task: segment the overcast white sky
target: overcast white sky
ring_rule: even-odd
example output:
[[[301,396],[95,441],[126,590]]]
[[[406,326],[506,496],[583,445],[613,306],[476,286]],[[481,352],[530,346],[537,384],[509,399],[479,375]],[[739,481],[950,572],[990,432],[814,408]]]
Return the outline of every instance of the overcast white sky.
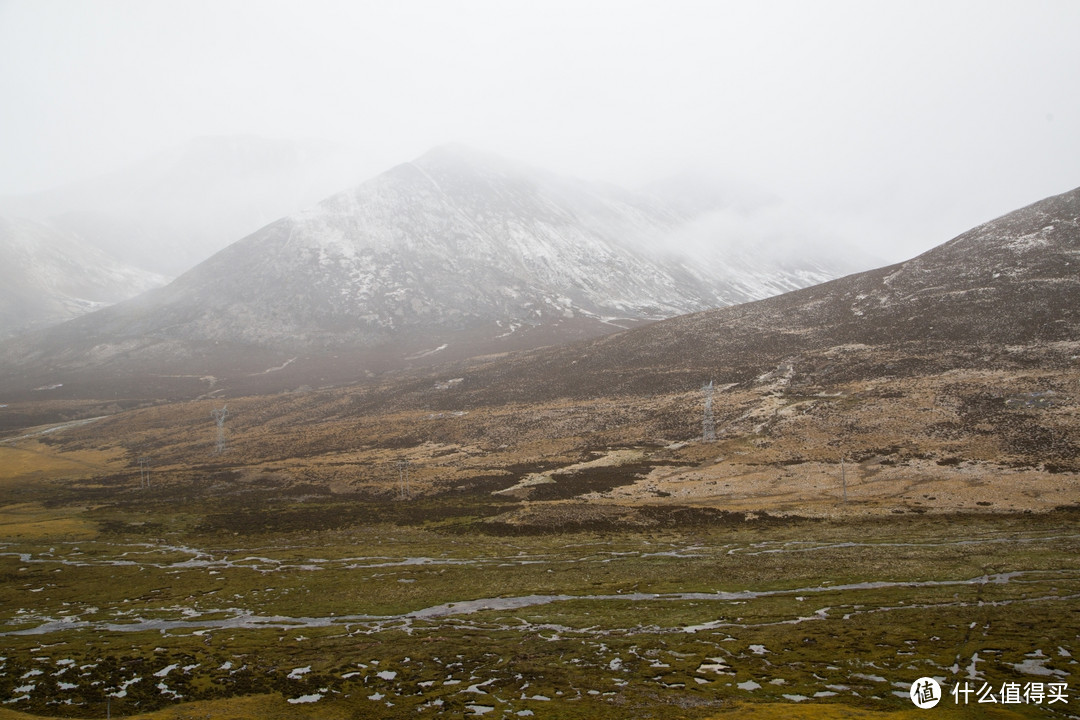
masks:
[[[807,217],[894,259],[942,242],[962,230],[1027,203],[1080,185],[1080,1],[731,2],[444,1],[416,2],[0,0],[0,193],[24,193],[102,173],[198,135],[244,133],[283,138],[319,138],[344,142],[365,152],[370,175],[446,141],[460,141],[562,172],[631,186],[691,166],[712,168],[730,184],[773,194]]]

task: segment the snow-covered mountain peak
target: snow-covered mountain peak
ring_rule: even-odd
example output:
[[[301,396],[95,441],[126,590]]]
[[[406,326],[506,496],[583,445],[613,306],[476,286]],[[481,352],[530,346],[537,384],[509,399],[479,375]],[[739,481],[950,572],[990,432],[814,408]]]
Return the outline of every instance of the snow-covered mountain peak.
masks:
[[[413,162],[402,164],[350,191],[339,193],[288,220],[290,247],[307,247],[322,266],[341,264],[351,274],[372,275],[371,259],[381,255],[382,267],[407,266],[415,272],[457,272],[467,276],[498,274],[496,287],[533,288],[544,296],[553,292],[592,313],[607,305],[648,317],[708,307],[712,299],[705,287],[686,288],[632,247],[644,235],[656,240],[671,230],[672,218],[621,198],[608,198],[588,187],[451,145],[431,152]]]
[[[784,267],[737,258],[691,258],[672,251],[671,242],[688,217],[652,197],[557,175],[458,146],[444,146],[270,224],[227,247],[154,294],[81,319],[69,329],[59,329],[48,343],[73,359],[92,349],[97,362],[110,363],[114,346],[125,362],[183,360],[196,348],[220,360],[226,373],[238,357],[254,357],[251,352],[288,357],[343,352],[378,358],[379,363],[402,363],[438,347],[439,357],[467,357],[608,333],[644,322],[761,297],[831,277],[816,262],[787,258]]]
[[[553,174],[545,170],[495,153],[457,142],[451,142],[434,147],[406,164],[417,166],[434,177],[448,179],[457,176],[468,176],[505,179],[512,178],[518,181],[531,182]]]

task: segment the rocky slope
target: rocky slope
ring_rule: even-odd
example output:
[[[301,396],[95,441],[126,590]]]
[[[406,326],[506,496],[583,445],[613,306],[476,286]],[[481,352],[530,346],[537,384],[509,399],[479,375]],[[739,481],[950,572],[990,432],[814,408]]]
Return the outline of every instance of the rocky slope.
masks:
[[[1080,188],[1041,201],[977,227],[910,261],[850,276],[769,299],[680,317],[576,346],[546,350],[507,362],[493,363],[462,383],[457,392],[475,392],[479,402],[489,393],[527,397],[583,396],[625,392],[658,392],[697,387],[712,378],[718,383],[747,382],[765,373],[779,373],[808,384],[842,372],[863,377],[889,377],[931,366],[991,365],[1020,357],[1019,347],[1041,344],[1066,351],[1080,340]],[[840,363],[825,356],[834,349],[862,359],[857,363]]]
[[[272,376],[285,385],[358,378],[363,372],[531,347],[604,334],[652,320],[767,295],[834,276],[838,271],[808,258],[785,258],[782,264],[743,257],[689,257],[664,244],[689,218],[648,197],[556,176],[461,147],[447,145],[302,212],[276,221],[225,249],[160,290],[7,348],[11,365],[31,369],[13,385],[53,385],[75,372],[119,376],[173,375],[251,377],[290,364],[287,372]],[[725,275],[711,271],[724,262]]]
[[[146,408],[66,427],[49,440],[73,453],[105,448],[129,463],[129,471],[109,480],[137,487],[136,457],[153,454],[163,482],[182,492],[208,477],[240,478],[244,493],[277,481],[307,496],[312,489],[387,502],[399,496],[400,460],[408,459],[414,494],[434,498],[416,513],[438,513],[469,496],[502,532],[654,525],[662,514],[670,523],[722,521],[728,511],[808,515],[1047,511],[1080,505],[1080,318],[1080,284],[1075,269],[1080,251],[1080,195],[1077,189],[989,222],[914,260],[763,301],[670,319],[601,339],[389,375],[373,382],[289,393],[229,398],[229,453],[217,454],[211,408],[220,406],[218,397]],[[55,410],[39,400],[0,410],[0,431],[16,437]],[[703,443],[704,383],[714,379],[715,441]],[[117,411],[97,404],[77,408],[83,418]]]

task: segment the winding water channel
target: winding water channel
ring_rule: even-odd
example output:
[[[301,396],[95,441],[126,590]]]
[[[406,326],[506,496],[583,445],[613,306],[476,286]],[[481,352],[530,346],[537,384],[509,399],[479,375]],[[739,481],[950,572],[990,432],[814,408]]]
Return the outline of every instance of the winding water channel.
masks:
[[[233,613],[223,618],[188,617],[183,619],[152,619],[139,617],[123,622],[84,621],[71,619],[49,619],[34,627],[0,633],[0,636],[38,635],[82,629],[108,632],[193,631],[220,629],[292,629],[365,626],[380,628],[397,623],[408,623],[415,620],[428,621],[492,611],[512,611],[530,607],[570,601],[664,602],[701,601],[740,602],[778,596],[805,596],[822,593],[837,593],[898,588],[919,588],[1007,584],[1029,575],[1046,576],[1046,571],[1018,571],[1006,573],[984,575],[958,580],[903,582],[876,581],[835,585],[830,584],[779,590],[746,590],[731,592],[639,593],[583,595],[559,594],[538,594],[510,597],[484,598],[450,602],[396,615],[335,615],[319,617],[294,617],[278,615],[259,615],[236,608],[210,610],[200,614],[217,615],[226,612]],[[717,621],[680,629],[682,633],[726,626],[742,626],[735,623]],[[827,615],[827,608],[806,617],[793,618],[790,622],[824,619]],[[1074,599],[1079,596],[1054,596],[1039,599],[1050,600]],[[883,610],[879,607],[865,612]]]
[[[682,602],[693,601],[739,603],[771,597],[791,597],[800,600],[818,595],[882,590],[954,587],[1046,581],[1049,577],[1076,580],[1069,571],[1028,570],[993,574],[982,574],[964,579],[913,581],[873,581],[839,584],[830,583],[785,589],[656,593],[638,592],[594,594],[539,594],[461,599],[394,615],[355,614],[318,616],[265,615],[235,606],[199,610],[187,607],[163,607],[143,612],[175,614],[173,618],[130,617],[130,609],[105,620],[83,620],[76,615],[56,617],[21,611],[6,621],[17,629],[0,632],[0,636],[39,635],[85,629],[100,632],[200,632],[227,629],[293,629],[339,627],[350,632],[441,621],[463,622],[465,617],[486,612],[509,612],[537,606],[574,602]],[[341,569],[355,571],[443,566],[483,567],[591,562],[602,564],[629,558],[677,557],[692,558],[721,554],[803,553],[841,548],[937,547],[943,543],[887,543],[777,541],[727,546],[707,547],[695,544],[654,550],[617,551],[584,545],[578,558],[524,552],[508,555],[464,558],[418,556],[408,557],[362,556],[335,558],[274,559],[251,549],[208,551],[182,545],[146,543],[116,545],[65,543],[44,551],[26,552],[0,544],[0,557],[14,557],[26,565],[44,563],[75,567],[110,567],[135,566],[167,571],[206,570],[212,574],[229,569],[243,569],[263,574]],[[1041,542],[1080,539],[1080,534],[1071,535],[958,538],[952,545]],[[664,630],[690,633],[724,627],[748,627],[724,618],[692,626]],[[775,622],[796,623],[827,619],[834,608],[826,607]],[[842,619],[870,612],[882,612],[897,608],[852,606],[845,603]],[[998,601],[1004,603],[1076,599],[1072,595],[1056,594],[1042,597]],[[293,552],[298,548],[273,548]]]

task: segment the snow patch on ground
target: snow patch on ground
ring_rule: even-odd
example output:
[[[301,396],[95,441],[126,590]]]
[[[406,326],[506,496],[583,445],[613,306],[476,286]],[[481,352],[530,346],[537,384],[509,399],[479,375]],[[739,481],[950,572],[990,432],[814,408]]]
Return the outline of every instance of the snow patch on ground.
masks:
[[[321,700],[323,696],[320,694],[316,693],[314,694],[310,694],[288,699],[288,703],[293,704],[300,704],[313,703]]]
[[[428,350],[406,357],[407,360],[415,360],[424,358],[433,355],[446,349],[449,345],[445,343],[435,348]]]

